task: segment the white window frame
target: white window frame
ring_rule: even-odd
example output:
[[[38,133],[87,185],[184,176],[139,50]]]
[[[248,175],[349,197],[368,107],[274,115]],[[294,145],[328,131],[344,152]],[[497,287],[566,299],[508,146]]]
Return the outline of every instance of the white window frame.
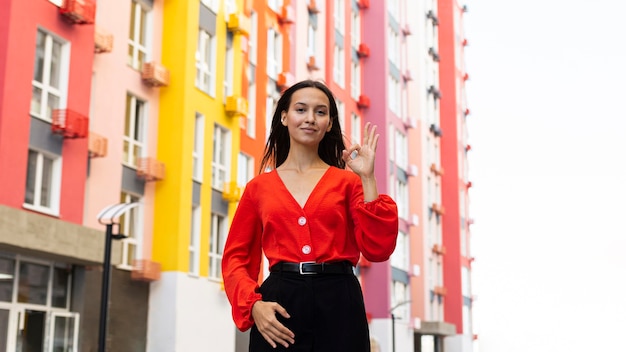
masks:
[[[120,262],[117,266],[118,269],[127,270],[133,270],[133,260],[137,260],[142,259],[143,227],[143,209],[141,205],[130,209],[119,218],[119,233],[127,236],[121,240],[121,258]],[[121,198],[121,203],[141,203],[141,196],[122,191]],[[131,260],[129,260],[129,256],[133,256]]]
[[[221,263],[223,255],[224,245],[226,241],[227,233],[227,217],[216,213],[212,213],[211,220],[211,228],[209,248],[209,272],[208,279],[221,280],[222,278],[221,267]]]
[[[409,191],[408,184],[400,180],[396,179],[395,199],[397,204],[398,212],[398,216],[403,219],[409,219]]]
[[[361,93],[361,70],[359,61],[351,61],[351,95],[353,99],[358,100]]]
[[[270,27],[267,31],[267,51],[268,55],[267,66],[267,75],[271,78],[275,80],[277,79],[277,75],[281,72],[282,68],[282,35],[277,31]]]
[[[134,18],[131,19],[130,26],[131,26],[128,41],[128,51],[130,54],[127,60],[128,65],[137,70],[141,70],[143,63],[149,60],[148,42],[149,12],[142,4],[134,0],[131,3],[131,17],[134,13]],[[144,38],[141,38],[141,33],[144,33]]]
[[[353,112],[351,115],[351,142],[352,144],[357,143],[361,144],[361,134],[362,136],[361,127],[361,117]],[[348,147],[350,146],[345,146]]]
[[[137,167],[137,158],[144,156],[145,149],[146,149],[145,140],[147,124],[147,102],[144,101],[129,93],[127,93],[125,124],[125,127],[123,139],[123,164],[135,168]]]
[[[230,179],[229,171],[230,169],[230,163],[231,139],[231,135],[229,130],[217,124],[214,125],[213,142],[212,175],[212,188],[223,192],[224,183]]]
[[[267,0],[268,7],[274,11],[275,12],[279,12],[281,7],[283,6],[283,0]]]
[[[361,42],[361,27],[360,29],[361,23],[360,14],[358,10],[352,12],[351,31],[351,43],[354,48],[358,48]]]
[[[52,120],[52,110],[66,106],[69,72],[69,66],[70,44],[63,40],[42,29],[38,29],[37,34],[38,39],[43,35],[43,47],[37,47],[35,53],[35,62],[38,67],[41,61],[41,81],[37,80],[37,66],[35,68],[33,76],[30,109],[30,114],[33,116],[49,122]],[[40,98],[38,102],[35,98],[35,91],[40,90]],[[54,78],[55,74],[57,82],[55,87]],[[55,53],[54,47],[58,48]],[[40,57],[40,52],[44,55]],[[53,102],[56,97],[56,103]]]
[[[195,113],[194,136],[194,141],[192,157],[192,176],[193,180],[199,183],[202,183],[203,179],[204,149],[205,143],[204,133],[205,129],[205,116],[199,113]]]
[[[315,56],[316,54],[316,43],[317,31],[312,23],[308,23],[307,44],[307,55],[308,57]]]
[[[233,95],[234,85],[234,36],[230,39],[232,39],[230,47],[228,45],[228,40],[225,41],[225,55],[224,93],[224,104],[226,101],[226,97]],[[231,33],[226,35],[233,35]]]
[[[35,182],[33,192],[33,204],[27,203],[25,196],[23,207],[35,211],[55,216],[59,216],[59,209],[61,185],[62,161],[61,157],[46,153],[33,149],[29,149],[29,155],[28,159],[30,160],[30,153],[33,151],[35,159]],[[41,205],[42,199],[44,171],[44,162],[47,158],[51,163],[49,173],[49,183],[48,200],[49,206]],[[27,170],[27,181],[29,179]]]
[[[334,20],[334,27],[339,33],[343,35],[345,31],[345,4],[344,0],[334,0],[334,10],[333,14]]]
[[[200,270],[200,248],[201,226],[201,206],[192,206],[191,215],[190,237],[189,250],[189,274],[193,276],[199,276]]]
[[[55,338],[56,336],[55,329],[57,328],[56,323],[56,318],[61,318],[72,319],[73,324],[72,331],[73,333],[71,337],[66,334],[60,335],[64,337],[64,342],[70,342],[70,346],[60,346],[63,348],[70,347],[69,351],[78,351],[79,347],[78,342],[80,322],[80,316],[78,313],[54,311],[50,312],[49,323],[49,332],[47,332],[46,336],[49,341],[48,345],[47,352],[53,352],[58,350],[57,347],[61,347],[56,344]]]
[[[250,63],[246,69],[248,76],[248,88],[247,92],[248,106],[248,113],[246,116],[246,133],[251,139],[256,137],[256,107],[257,98],[256,100],[257,92],[256,77],[252,77],[256,74],[256,66]]]
[[[256,12],[252,11],[250,15],[250,27],[251,29],[249,34],[248,45],[248,60],[250,64],[257,65],[257,58],[258,52],[257,48],[258,44],[258,16]]]
[[[210,9],[216,14],[219,12],[220,2],[219,0],[201,0],[201,3],[208,7]]]
[[[346,61],[344,51],[342,48],[335,44],[334,49],[334,55],[333,76],[334,80],[342,89],[345,85],[345,65]]]
[[[207,31],[200,29],[198,33],[198,40],[196,54],[196,75],[195,84],[197,88],[215,98],[216,83],[215,85],[216,77],[216,40],[215,36],[211,36]]]
[[[336,102],[338,113],[338,118],[343,134],[345,131],[346,126],[345,123],[345,104],[340,99],[336,98],[335,100]]]
[[[254,158],[244,153],[240,152],[238,156],[237,181],[238,186],[245,186],[254,176]]]
[[[407,272],[409,271],[409,259],[410,245],[409,238],[408,234],[401,231],[399,231],[398,234],[396,247],[392,255],[390,260],[392,266]]]

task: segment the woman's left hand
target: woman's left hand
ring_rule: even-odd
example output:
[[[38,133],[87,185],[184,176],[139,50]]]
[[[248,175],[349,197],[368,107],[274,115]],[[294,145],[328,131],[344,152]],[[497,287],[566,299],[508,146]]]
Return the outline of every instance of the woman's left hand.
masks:
[[[365,132],[364,130],[363,144],[359,145],[358,143],[354,144],[342,152],[342,159],[345,161],[346,165],[358,175],[363,178],[369,178],[374,176],[374,164],[375,154],[379,137],[376,133],[377,126],[373,126],[368,122],[364,126]],[[352,158],[352,153],[356,151],[356,156]]]

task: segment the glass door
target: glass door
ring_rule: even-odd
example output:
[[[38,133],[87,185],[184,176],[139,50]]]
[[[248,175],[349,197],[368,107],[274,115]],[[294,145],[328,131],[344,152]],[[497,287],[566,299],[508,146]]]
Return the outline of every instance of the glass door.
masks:
[[[17,325],[15,331],[16,336],[15,349],[11,351],[20,352],[43,352],[44,350],[46,316],[46,312],[44,311],[28,309],[17,309]]]
[[[48,352],[74,352],[78,351],[78,341],[79,319],[79,315],[75,313],[63,312],[51,312],[50,329],[50,342],[48,345]]]
[[[4,308],[0,308],[0,352],[7,352],[8,345],[9,329],[11,310]]]

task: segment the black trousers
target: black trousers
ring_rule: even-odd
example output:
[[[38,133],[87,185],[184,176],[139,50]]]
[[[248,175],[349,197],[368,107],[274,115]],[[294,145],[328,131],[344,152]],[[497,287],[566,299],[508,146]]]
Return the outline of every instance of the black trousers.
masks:
[[[278,320],[295,334],[295,343],[288,348],[278,344],[277,348],[272,348],[259,332],[255,326],[251,327],[249,351],[254,352],[274,351],[307,352],[370,352],[369,330],[364,305],[363,297],[359,281],[353,274],[331,274],[301,275],[297,273],[283,272],[274,272],[268,277],[261,286],[260,290],[264,301],[270,301],[277,302],[287,310],[291,317],[287,320],[277,313]]]

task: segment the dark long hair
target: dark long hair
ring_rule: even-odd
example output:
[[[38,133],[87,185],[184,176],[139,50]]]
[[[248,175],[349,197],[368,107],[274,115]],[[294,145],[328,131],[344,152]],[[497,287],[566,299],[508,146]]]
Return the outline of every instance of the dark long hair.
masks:
[[[288,155],[290,147],[290,139],[287,127],[281,123],[281,112],[288,111],[291,101],[292,95],[300,89],[307,88],[316,88],[320,90],[328,97],[331,126],[331,130],[325,134],[318,147],[318,154],[323,161],[329,165],[344,169],[345,163],[342,158],[342,152],[345,148],[339,120],[337,104],[331,91],[326,85],[319,81],[305,80],[297,83],[285,90],[278,101],[272,119],[270,133],[266,144],[263,158],[260,165],[259,173],[261,173],[268,167],[277,168],[285,161]]]

